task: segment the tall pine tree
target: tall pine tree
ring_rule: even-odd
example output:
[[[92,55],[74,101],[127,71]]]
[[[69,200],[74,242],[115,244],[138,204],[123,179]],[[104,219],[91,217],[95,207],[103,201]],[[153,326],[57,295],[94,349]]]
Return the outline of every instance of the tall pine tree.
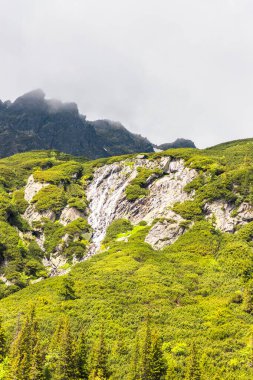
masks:
[[[52,380],[73,380],[77,379],[77,373],[76,362],[74,354],[74,344],[72,335],[70,327],[70,322],[68,318],[63,318],[65,319],[60,320],[59,324],[57,328],[55,336],[53,338],[53,356],[54,364],[52,370]]]
[[[167,368],[165,360],[163,355],[162,348],[162,344],[161,339],[156,336],[152,336],[150,317],[147,318],[146,326],[143,349],[141,357],[142,357],[142,362],[140,380],[161,380],[165,378]]]
[[[150,356],[150,379],[155,380],[159,380],[164,379],[165,375],[166,375],[167,367],[162,350],[162,340],[157,337],[155,337],[152,343],[151,351]]]
[[[186,378],[186,380],[201,380],[201,372],[198,352],[195,343],[193,342],[192,346],[191,344],[191,349],[188,364],[188,368]]]
[[[25,320],[24,324],[17,333],[11,346],[10,353],[10,365],[8,377],[8,380],[44,380],[43,370],[44,362],[44,358],[40,344],[39,337],[39,332],[38,323],[35,317],[35,311],[34,306],[28,315]]]
[[[92,369],[89,376],[89,380],[107,380],[109,377],[109,373],[107,364],[108,354],[105,341],[104,334],[104,326],[102,326],[99,340],[94,350],[93,354],[92,365],[91,364]]]
[[[6,353],[6,337],[5,332],[2,326],[2,319],[0,316],[0,363],[4,360]]]
[[[242,309],[246,312],[250,314],[253,312],[253,282],[252,280],[248,282],[244,290],[243,299]]]
[[[152,343],[151,336],[150,319],[149,315],[146,322],[146,328],[144,342],[143,350],[142,355],[142,365],[141,376],[141,380],[150,380],[151,378],[150,366],[151,352],[151,347]]]
[[[131,365],[130,374],[129,380],[139,380],[140,378],[140,352],[139,337],[137,333],[136,337],[133,354]]]
[[[88,366],[87,362],[88,358],[88,353],[86,340],[84,332],[81,332],[79,338],[76,343],[75,348],[75,349],[76,371],[78,380],[88,380]]]

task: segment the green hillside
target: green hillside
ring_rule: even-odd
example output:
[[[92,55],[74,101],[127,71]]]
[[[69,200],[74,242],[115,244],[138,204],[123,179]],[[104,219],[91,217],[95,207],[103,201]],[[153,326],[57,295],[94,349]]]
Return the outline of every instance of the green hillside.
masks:
[[[55,209],[56,215],[67,205],[73,205],[81,210],[86,204],[85,190],[87,183],[92,177],[94,168],[127,158],[131,160],[134,156],[117,157],[92,161],[81,160],[55,152],[33,152],[21,154],[0,160],[1,175],[0,226],[0,255],[1,273],[14,283],[8,286],[2,282],[0,307],[8,348],[24,322],[31,306],[35,307],[39,339],[47,354],[43,360],[44,378],[37,374],[28,379],[86,379],[73,373],[68,377],[57,377],[57,371],[52,364],[53,360],[59,361],[60,354],[52,338],[57,325],[63,316],[68,317],[72,334],[75,338],[84,330],[87,353],[87,366],[90,379],[204,379],[253,379],[253,253],[252,248],[253,222],[239,226],[235,233],[224,233],[217,229],[213,220],[206,220],[204,206],[208,201],[223,200],[238,208],[243,202],[253,204],[253,139],[225,143],[205,150],[181,149],[149,154],[147,158],[152,161],[161,156],[182,157],[185,161],[186,166],[197,170],[198,174],[186,188],[188,192],[195,190],[193,199],[174,205],[174,211],[183,217],[185,232],[175,243],[160,250],[155,250],[144,241],[152,226],[142,222],[135,226],[125,220],[114,221],[108,229],[100,252],[87,260],[73,266],[69,275],[49,278],[42,261],[43,253],[35,246],[34,241],[21,240],[17,233],[17,228],[25,233],[29,228],[21,216],[25,207],[22,192],[28,176],[34,172],[34,179],[51,184],[38,192],[33,201],[39,210]],[[90,242],[82,237],[90,228],[85,218],[72,225],[63,227],[57,221],[44,221],[43,228],[46,234],[47,254],[59,242],[63,234],[62,228],[78,232],[80,239],[62,253],[71,259],[75,250],[84,255]],[[153,348],[157,338],[161,339],[161,352],[166,364],[166,375],[144,374],[149,329]],[[106,369],[104,373],[96,373],[95,358],[102,335],[105,349]],[[136,197],[145,197],[145,173],[140,171],[133,185]],[[9,351],[1,365],[0,379],[11,379],[9,372],[14,360]],[[41,277],[45,278],[34,285],[31,281]]]

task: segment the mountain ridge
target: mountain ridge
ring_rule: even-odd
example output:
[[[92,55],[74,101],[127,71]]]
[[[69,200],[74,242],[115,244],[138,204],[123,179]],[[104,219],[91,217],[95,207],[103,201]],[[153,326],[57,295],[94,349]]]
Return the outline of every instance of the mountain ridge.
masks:
[[[85,156],[92,159],[117,155],[146,152],[145,153],[154,151],[152,143],[148,139],[130,132],[122,124],[106,120],[88,121],[85,116],[80,114],[76,103],[64,103],[58,100],[45,98],[45,94],[42,90],[38,89],[18,97],[14,102],[7,101],[3,102],[0,99],[0,157],[6,157],[20,152],[45,149],[53,149],[77,156]]]

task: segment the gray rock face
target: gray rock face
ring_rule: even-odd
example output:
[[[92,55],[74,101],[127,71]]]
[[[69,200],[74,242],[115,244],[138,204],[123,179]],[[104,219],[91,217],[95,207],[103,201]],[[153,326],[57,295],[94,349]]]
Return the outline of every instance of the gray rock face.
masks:
[[[218,229],[219,228],[221,231],[226,232],[233,232],[234,230],[235,222],[234,218],[232,218],[230,214],[233,209],[231,205],[229,205],[223,201],[216,201],[211,203],[207,203],[204,208],[204,212],[205,211],[207,215],[206,216],[207,219],[215,218],[215,223]]]
[[[58,253],[56,254],[51,254],[49,260],[48,258],[44,258],[43,260],[43,264],[47,269],[51,277],[58,275],[63,275],[67,273],[71,269],[63,269],[67,262],[67,259]]]
[[[34,221],[39,221],[43,218],[49,219],[52,221],[56,221],[56,214],[51,210],[47,210],[42,212],[38,212],[35,207],[31,202],[34,196],[44,187],[48,186],[50,184],[35,182],[34,177],[31,175],[28,179],[27,184],[25,188],[25,192],[24,196],[29,204],[23,215],[23,218],[28,221],[29,225],[32,226]],[[67,245],[68,243],[69,236],[67,235],[63,237],[62,242],[57,248],[56,246],[55,252],[51,252],[49,258],[45,257],[43,260],[43,264],[47,269],[50,275],[50,276],[59,275],[67,273],[67,269],[62,269],[67,262],[67,259],[61,255],[63,244]],[[62,225],[66,225],[80,217],[84,217],[84,213],[80,212],[75,208],[66,206],[62,212],[60,218],[60,222]],[[42,251],[45,251],[44,245],[45,241],[45,237],[42,229],[38,228],[36,231],[36,236],[30,236],[31,240],[35,239]],[[20,237],[23,237],[21,231],[20,233]]]
[[[61,215],[59,220],[61,224],[65,226],[71,222],[79,218],[83,218],[86,216],[85,213],[80,211],[74,207],[72,207],[66,206],[62,211]]]
[[[98,168],[94,173],[94,177],[87,189],[87,197],[89,201],[90,214],[88,220],[94,231],[93,238],[93,242],[95,245],[95,250],[99,248],[100,243],[105,236],[106,230],[113,220],[121,218],[128,218],[133,224],[137,224],[143,220],[150,224],[156,218],[162,217],[169,218],[171,214],[170,208],[177,202],[182,202],[191,197],[183,189],[185,185],[193,180],[197,174],[196,171],[185,167],[182,159],[173,160],[169,157],[152,161],[142,158],[140,159],[136,158],[132,163],[127,160]],[[148,186],[149,194],[145,197],[131,202],[126,199],[125,190],[130,181],[137,175],[137,168],[141,166],[152,169],[157,168],[162,169],[166,175],[150,182]]]
[[[180,226],[180,222],[184,220],[183,219],[171,211],[171,216],[175,219],[167,219],[159,221],[152,227],[146,237],[145,242],[149,243],[153,248],[159,250],[165,247],[165,246],[173,244],[178,238],[180,236],[185,232],[185,228]]]
[[[216,227],[222,231],[231,233],[235,232],[235,227],[238,225],[242,225],[247,223],[253,220],[253,207],[244,201],[236,210],[235,205],[230,205],[224,201],[220,200],[211,203],[207,203],[204,208],[204,211],[207,213],[206,218],[209,219],[214,217]]]
[[[181,138],[179,138],[174,141],[175,142],[162,144],[160,145],[155,147],[161,150],[166,150],[174,148],[196,148],[196,147],[193,141],[187,139]]]
[[[243,202],[239,207],[237,211],[237,218],[243,223],[249,222],[253,220],[253,207],[249,204],[245,202]]]
[[[35,182],[33,175],[30,175],[27,182],[26,187],[25,185],[24,196],[25,200],[30,203],[35,195],[44,187],[48,186],[50,184],[45,183]]]
[[[32,174],[28,179],[24,191],[24,198],[29,204],[27,208],[22,216],[28,222],[31,227],[35,221],[39,221],[43,218],[47,218],[51,220],[51,221],[55,221],[56,217],[55,213],[51,210],[47,210],[42,212],[38,212],[35,207],[31,202],[34,196],[43,188],[49,185],[48,183],[41,183],[35,181]],[[45,251],[44,245],[45,241],[45,237],[43,231],[40,229],[36,229],[36,235],[35,240],[38,245],[42,251]],[[33,238],[31,234],[31,239]]]
[[[44,183],[36,182],[32,174],[28,179],[27,183],[24,190],[24,197],[25,199],[29,204],[23,215],[23,218],[28,221],[29,225],[31,226],[34,221],[39,221],[43,218],[47,218],[53,221],[55,220],[56,216],[54,212],[50,210],[47,210],[43,212],[38,212],[35,207],[31,202],[34,196],[43,188],[49,185],[48,183]]]
[[[29,205],[23,215],[24,219],[26,219],[31,226],[34,221],[39,221],[43,218],[47,218],[51,220],[51,221],[55,221],[56,217],[55,213],[51,210],[47,210],[42,212],[38,212],[35,207],[34,205]]]

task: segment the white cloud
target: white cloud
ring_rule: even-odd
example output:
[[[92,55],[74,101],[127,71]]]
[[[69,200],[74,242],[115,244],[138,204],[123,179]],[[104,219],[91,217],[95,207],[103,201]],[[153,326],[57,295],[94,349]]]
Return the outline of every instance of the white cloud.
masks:
[[[57,97],[65,101],[77,101],[80,110],[90,118],[108,118],[120,121],[133,132],[141,133],[157,143],[171,141],[177,137],[191,138],[201,147],[227,140],[252,136],[253,112],[252,102],[253,90],[253,22],[253,3],[248,0],[155,0],[21,0],[0,0],[0,99],[14,98],[29,90],[42,87],[49,97]]]

